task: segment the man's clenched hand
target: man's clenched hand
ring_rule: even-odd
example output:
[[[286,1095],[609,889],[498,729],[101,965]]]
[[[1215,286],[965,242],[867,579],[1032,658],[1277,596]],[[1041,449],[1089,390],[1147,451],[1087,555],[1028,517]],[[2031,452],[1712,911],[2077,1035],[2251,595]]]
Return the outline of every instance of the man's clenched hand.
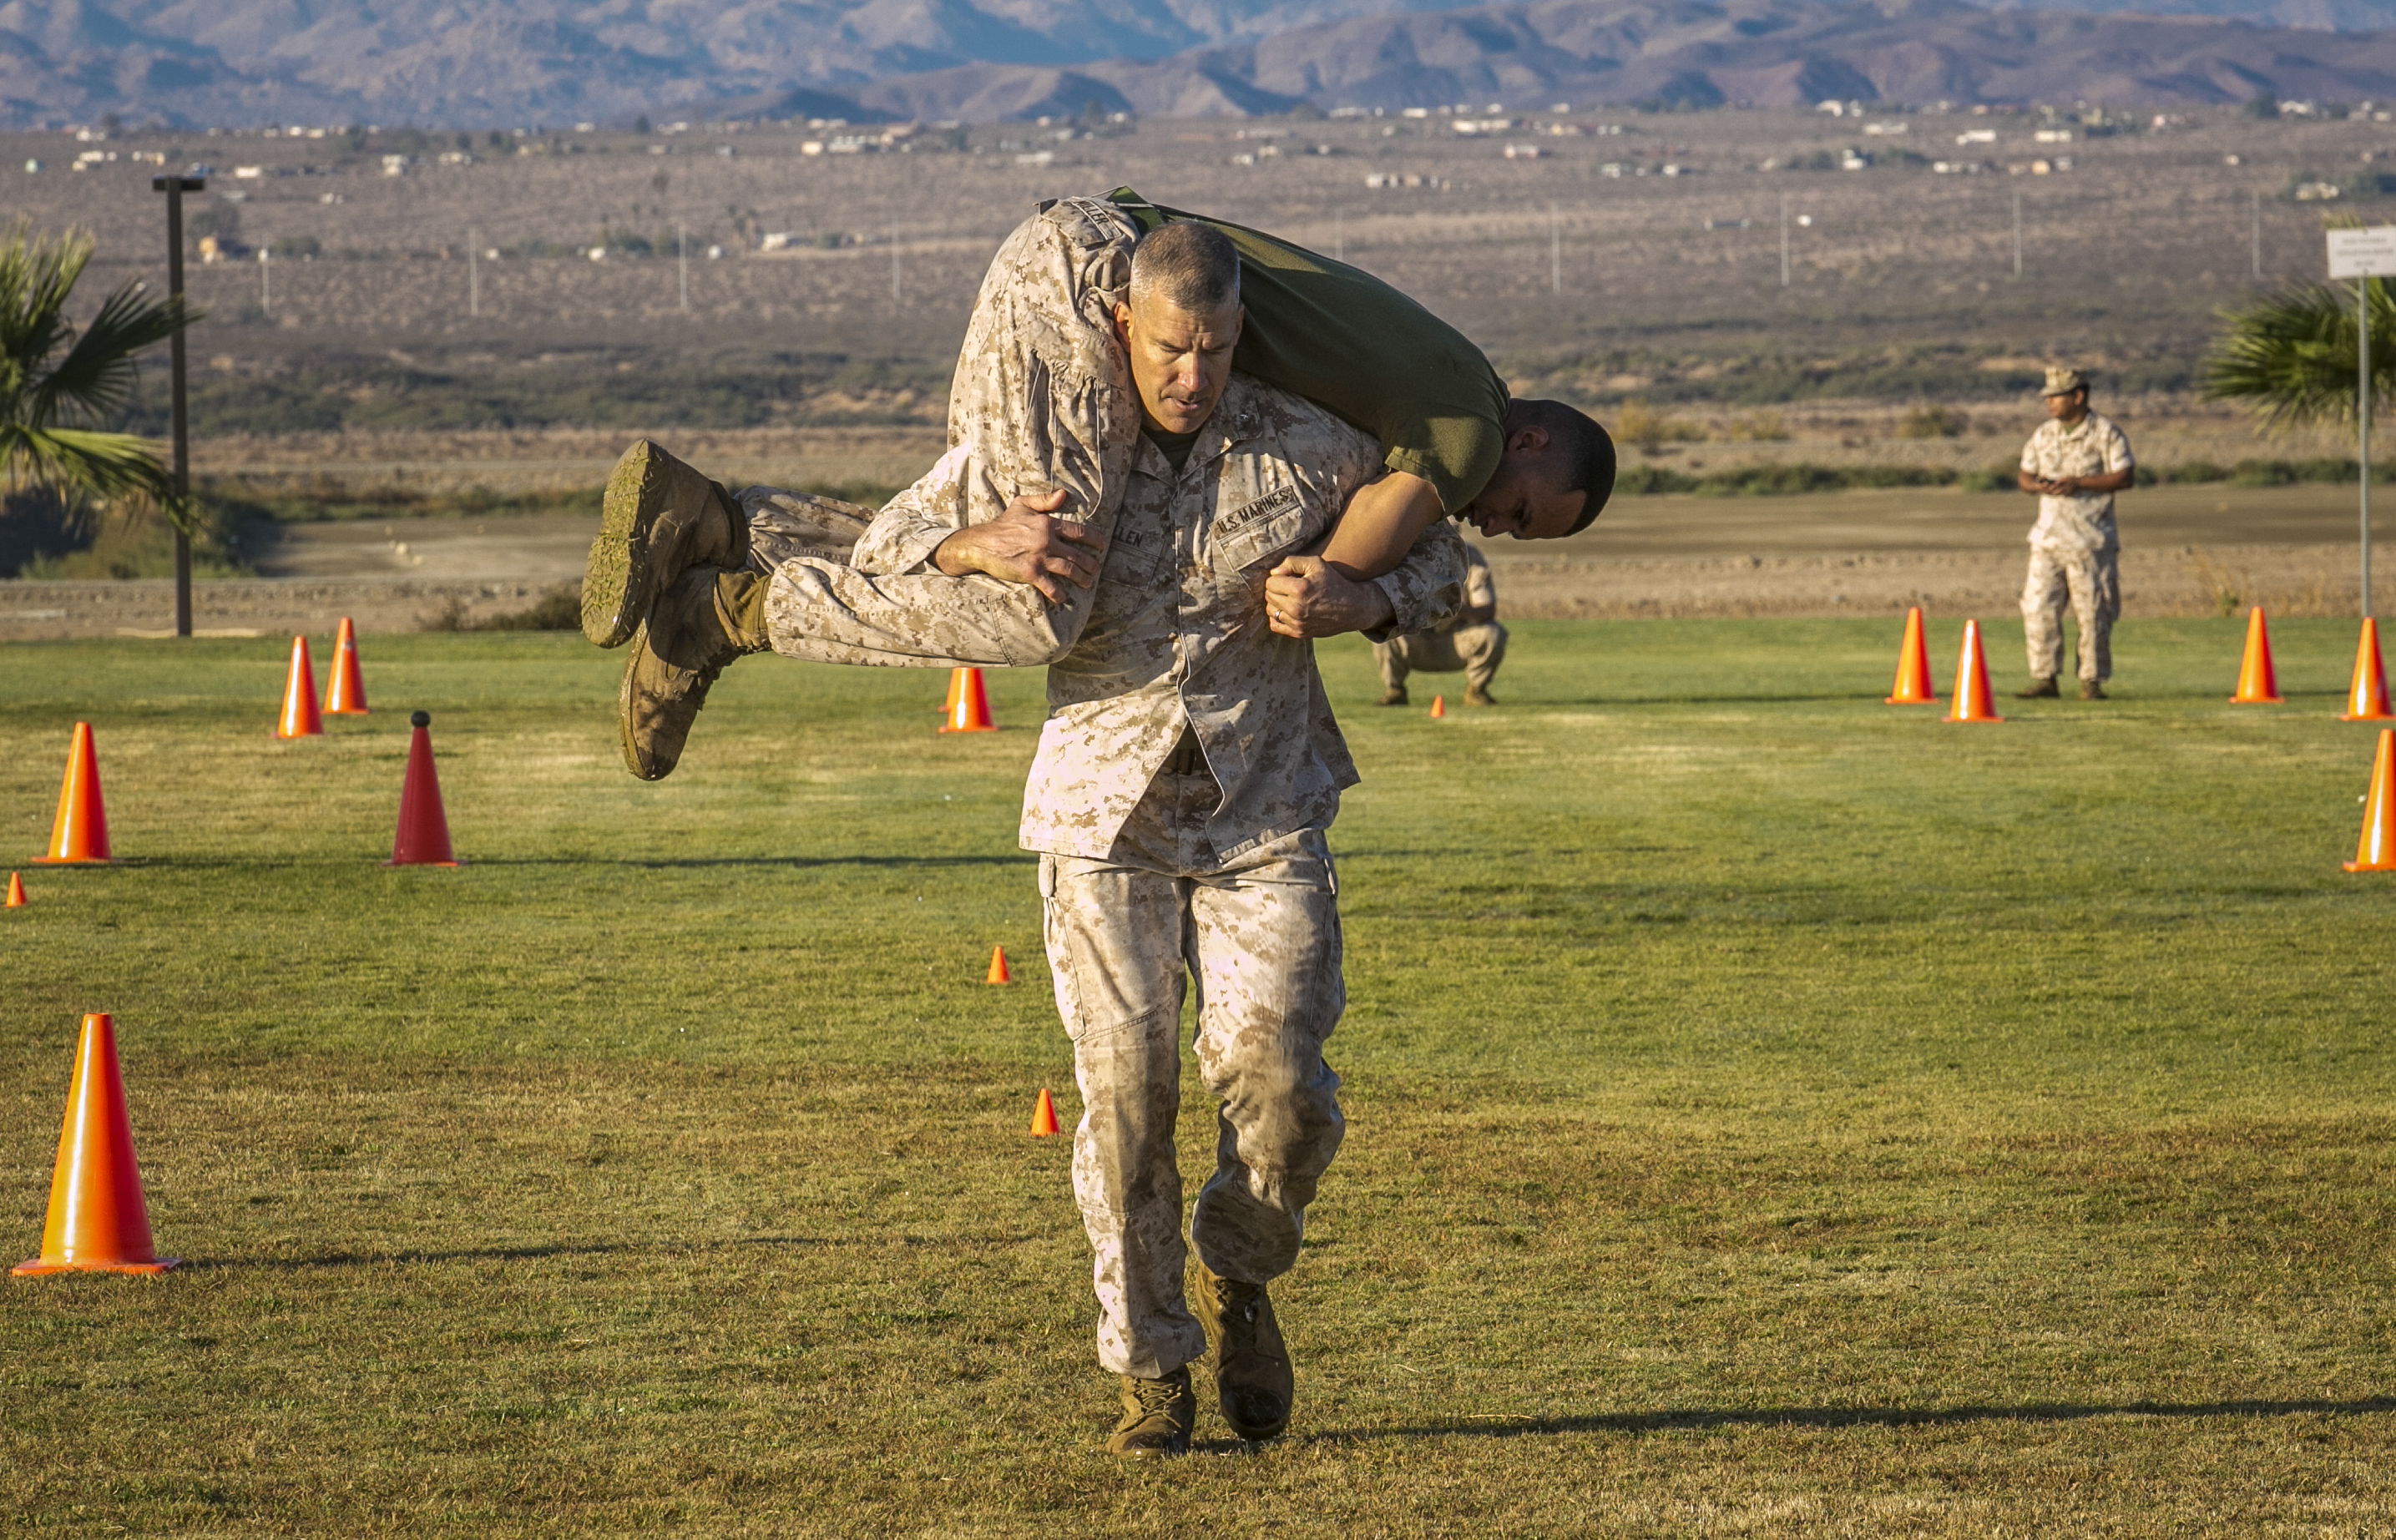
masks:
[[[1032,584],[1053,604],[1064,604],[1067,596],[1058,578],[1086,590],[1095,582],[1107,542],[1099,532],[1079,523],[1052,516],[1068,498],[1062,489],[1036,495],[1018,496],[998,518],[963,529],[944,539],[933,553],[933,565],[949,577],[978,572],[1007,581]]]
[[[1283,559],[1268,577],[1265,594],[1269,626],[1275,634],[1296,638],[1324,637],[1387,625],[1393,616],[1391,602],[1379,585],[1353,579],[1318,556],[1299,555]]]

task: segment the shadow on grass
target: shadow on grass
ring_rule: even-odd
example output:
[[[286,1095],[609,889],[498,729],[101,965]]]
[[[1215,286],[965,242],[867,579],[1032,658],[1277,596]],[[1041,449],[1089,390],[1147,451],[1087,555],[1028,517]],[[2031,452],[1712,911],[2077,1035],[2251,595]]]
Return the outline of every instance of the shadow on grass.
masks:
[[[299,1271],[379,1266],[420,1266],[461,1262],[502,1262],[551,1260],[587,1256],[624,1255],[659,1255],[709,1250],[727,1246],[746,1248],[812,1248],[849,1246],[865,1242],[853,1239],[798,1236],[765,1236],[689,1242],[605,1242],[534,1244],[469,1248],[441,1251],[420,1249],[380,1252],[338,1252],[306,1255],[201,1258],[187,1259],[180,1265],[188,1271],[283,1270]]]
[[[2113,1417],[2200,1418],[2256,1418],[2303,1415],[2353,1415],[2396,1412],[2396,1397],[2374,1397],[2352,1400],[2247,1400],[2199,1402],[2129,1401],[2108,1404],[2030,1403],[2016,1406],[1895,1407],[1804,1407],[1689,1410],[1464,1421],[1446,1425],[1322,1433],[1311,1436],[1309,1442],[1455,1437],[1511,1438],[1589,1432],[1637,1434],[1731,1427],[1814,1428],[1946,1427],[1976,1424],[2067,1422]]]

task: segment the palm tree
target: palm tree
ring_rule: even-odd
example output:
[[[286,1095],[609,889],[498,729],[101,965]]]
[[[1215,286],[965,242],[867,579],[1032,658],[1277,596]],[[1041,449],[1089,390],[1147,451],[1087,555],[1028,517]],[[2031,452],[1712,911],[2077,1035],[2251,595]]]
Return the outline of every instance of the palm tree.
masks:
[[[2228,327],[2203,364],[2203,390],[2209,399],[2241,401],[2253,406],[2274,427],[2354,419],[2359,369],[2356,306],[2351,290],[2327,285],[2305,285],[2262,298],[2243,309],[2222,313]],[[2389,401],[2396,384],[2396,303],[2385,283],[2367,284],[2374,402]]]
[[[21,219],[0,246],[0,492],[38,489],[64,502],[145,498],[159,505],[179,528],[189,529],[192,510],[146,439],[91,427],[124,407],[135,388],[137,353],[172,337],[197,315],[176,300],[145,298],[141,283],[128,282],[108,296],[79,329],[66,312],[73,291],[94,250],[89,233],[71,231],[54,241],[36,240]]]

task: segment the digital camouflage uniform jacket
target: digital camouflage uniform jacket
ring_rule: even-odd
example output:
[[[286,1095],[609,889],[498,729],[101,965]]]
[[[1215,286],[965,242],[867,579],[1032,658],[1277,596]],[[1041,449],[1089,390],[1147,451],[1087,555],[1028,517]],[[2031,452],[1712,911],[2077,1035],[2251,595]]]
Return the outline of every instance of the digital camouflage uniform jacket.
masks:
[[[1178,473],[1143,440],[1079,634],[1048,671],[1049,717],[1028,782],[1019,840],[1027,850],[1102,859],[1189,724],[1223,794],[1206,831],[1218,858],[1228,860],[1270,839],[1332,820],[1340,790],[1359,778],[1315,670],[1311,643],[1273,635],[1265,619],[1264,585],[1276,562],[1318,539],[1358,487],[1381,473],[1378,441],[1306,401],[1236,374]],[[1403,564],[1380,582],[1396,613],[1391,633],[1439,623],[1461,603],[1463,542],[1444,524],[1424,534]]]

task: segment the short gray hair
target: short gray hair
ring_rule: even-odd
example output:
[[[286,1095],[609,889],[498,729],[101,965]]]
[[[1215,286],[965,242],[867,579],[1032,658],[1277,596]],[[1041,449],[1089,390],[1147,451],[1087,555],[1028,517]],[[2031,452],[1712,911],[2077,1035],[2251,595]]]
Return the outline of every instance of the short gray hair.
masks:
[[[1130,285],[1132,295],[1156,298],[1183,312],[1204,314],[1238,303],[1240,292],[1239,256],[1232,241],[1221,232],[1200,221],[1174,220],[1144,234],[1133,251]]]

